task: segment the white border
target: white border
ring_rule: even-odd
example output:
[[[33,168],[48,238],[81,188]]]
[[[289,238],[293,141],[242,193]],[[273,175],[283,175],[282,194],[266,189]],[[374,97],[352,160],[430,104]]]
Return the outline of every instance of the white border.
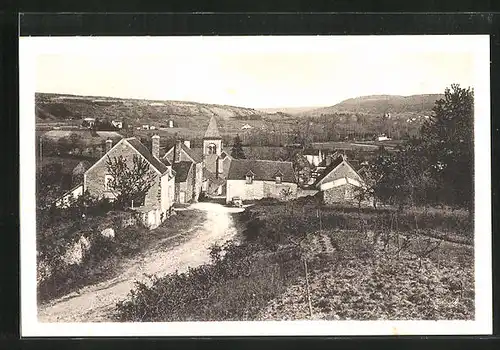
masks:
[[[67,336],[212,336],[321,335],[325,336],[342,335],[440,335],[463,334],[492,334],[491,227],[491,173],[490,140],[490,49],[488,35],[423,36],[295,36],[210,37],[21,37],[19,42],[20,72],[20,141],[20,165],[21,289],[21,333],[22,337]],[[29,140],[35,140],[35,108],[34,104],[36,56],[42,54],[105,52],[118,55],[165,53],[165,45],[181,44],[186,53],[193,54],[210,51],[245,52],[249,49],[253,52],[298,52],[353,51],[379,52],[381,45],[389,44],[400,52],[413,52],[432,51],[473,53],[475,57],[475,207],[475,245],[476,321],[276,321],[254,322],[184,322],[162,323],[39,323],[36,316],[35,181],[35,147]],[[133,45],[122,45],[129,40],[133,40]]]

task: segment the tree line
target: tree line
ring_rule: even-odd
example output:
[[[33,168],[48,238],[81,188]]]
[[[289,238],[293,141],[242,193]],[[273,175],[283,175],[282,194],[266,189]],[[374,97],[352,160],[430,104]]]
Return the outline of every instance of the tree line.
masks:
[[[473,131],[474,122],[473,118],[474,98],[474,91],[470,88],[462,88],[457,84],[452,84],[450,88],[446,88],[444,98],[437,101],[433,110],[434,115],[422,125],[419,138],[412,138],[400,146],[397,152],[387,152],[382,146],[378,151],[374,160],[367,168],[369,175],[365,187],[359,190],[358,199],[360,200],[367,196],[372,196],[377,200],[396,204],[401,207],[406,205],[425,204],[444,204],[468,209],[471,216],[473,211],[474,180],[473,157],[474,148]]]

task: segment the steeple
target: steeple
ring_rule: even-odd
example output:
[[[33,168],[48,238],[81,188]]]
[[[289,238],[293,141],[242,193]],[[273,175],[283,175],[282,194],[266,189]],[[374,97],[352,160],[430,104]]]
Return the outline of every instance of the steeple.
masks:
[[[209,124],[204,136],[204,139],[218,140],[222,138],[221,137],[219,133],[217,124],[216,120],[214,116],[212,116],[210,120]]]

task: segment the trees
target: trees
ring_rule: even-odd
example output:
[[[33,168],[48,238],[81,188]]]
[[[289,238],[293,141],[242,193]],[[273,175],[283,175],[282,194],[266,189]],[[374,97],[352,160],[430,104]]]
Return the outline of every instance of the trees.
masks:
[[[115,157],[112,158],[108,156],[107,164],[107,169],[110,176],[108,187],[115,196],[117,205],[123,208],[133,205],[134,203],[139,204],[144,202],[145,196],[153,185],[155,180],[155,173],[151,171],[149,163],[138,156],[134,156],[131,167],[123,156]]]
[[[443,190],[441,194],[442,199],[450,204],[466,206],[472,211],[473,195],[473,123],[474,91],[470,88],[462,88],[457,84],[452,84],[450,88],[446,88],[444,98],[437,101],[433,111],[435,115],[422,126],[421,135],[423,141],[428,152],[431,171],[434,178]]]
[[[48,165],[40,166],[36,174],[36,189],[37,207],[40,209],[47,209],[54,205],[57,198],[63,194],[63,187],[64,175],[61,163],[49,163]]]
[[[473,90],[469,88],[463,89],[458,85],[454,84],[445,90],[445,97],[437,101],[434,110],[434,116],[422,125],[420,139],[411,139],[401,146],[397,152],[391,153],[381,149],[370,168],[370,172],[381,175],[374,188],[374,193],[377,198],[401,205],[421,203],[429,204],[437,202],[467,207],[472,214],[473,194]]]
[[[236,159],[245,159],[245,154],[244,154],[242,142],[238,134],[234,137],[233,144],[231,151],[231,156]]]

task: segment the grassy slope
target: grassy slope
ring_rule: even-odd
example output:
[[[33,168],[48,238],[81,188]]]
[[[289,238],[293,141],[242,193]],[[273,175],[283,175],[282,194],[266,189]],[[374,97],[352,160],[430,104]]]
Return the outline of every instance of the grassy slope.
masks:
[[[345,112],[358,113],[380,116],[387,112],[394,114],[419,114],[430,115],[431,111],[434,106],[435,101],[443,97],[441,94],[429,94],[427,95],[399,96],[389,95],[382,95],[366,96],[348,99],[333,106],[315,109],[311,111],[304,112],[305,115],[314,116],[319,116],[322,114],[329,114]]]
[[[181,128],[200,129],[205,129],[211,116],[216,116],[222,128],[237,129],[247,123],[255,127],[262,127],[262,121],[256,120],[247,120],[245,119],[267,115],[267,113],[248,108],[231,106],[178,101],[156,101],[132,99],[122,99],[102,97],[78,96],[36,93],[36,112],[37,122],[46,122],[80,120],[87,117],[117,119],[125,119],[129,124],[140,125],[146,123],[152,123],[156,125],[167,124],[167,120],[172,119],[175,125]]]
[[[323,208],[321,228],[313,206],[302,203],[268,203],[260,202],[239,217],[239,222],[248,228],[243,233],[248,239],[243,245],[225,247],[226,254],[221,261],[218,248],[212,251],[214,265],[204,265],[185,274],[171,275],[155,281],[152,287],[139,286],[135,295],[117,306],[117,318],[123,321],[251,320],[264,319],[300,319],[309,318],[302,257],[307,257],[311,287],[313,318],[332,319],[472,319],[474,315],[473,260],[470,225],[466,225],[466,215],[461,212],[453,213],[441,210],[406,212],[398,220],[398,234],[394,233],[395,224],[387,221],[394,214],[386,210],[374,211],[366,208],[361,215],[349,208]],[[454,237],[466,244],[442,243],[430,256],[421,256],[426,246],[438,241],[418,234],[412,225],[416,217],[420,228],[427,231],[440,230],[446,238]],[[306,233],[310,233],[299,248],[294,242]],[[397,250],[406,241],[410,243],[398,255]]]
[[[169,119],[173,120],[178,129],[171,129],[181,133],[188,129],[197,133],[202,133],[206,128],[209,119],[213,114],[218,119],[221,133],[231,133],[242,132],[241,127],[245,124],[251,125],[256,130],[271,130],[276,127],[275,123],[279,123],[279,130],[283,132],[290,131],[296,126],[296,122],[304,117],[318,117],[324,114],[332,114],[341,112],[365,114],[370,117],[379,117],[386,112],[390,112],[397,118],[405,118],[411,116],[430,114],[434,103],[442,95],[388,96],[367,96],[346,100],[334,106],[312,109],[301,108],[295,109],[282,109],[285,113],[272,110],[260,110],[241,107],[177,101],[156,101],[100,97],[78,96],[36,93],[36,120],[39,125],[60,122],[71,124],[78,124],[81,119],[87,117],[117,119],[123,119],[130,124],[139,126],[148,122],[157,125],[166,124]]]
[[[83,287],[101,282],[116,276],[125,268],[130,260],[142,254],[146,254],[155,249],[167,249],[166,246],[173,245],[175,241],[165,241],[169,238],[175,238],[179,235],[189,231],[189,228],[203,221],[205,213],[198,211],[184,211],[178,213],[156,229],[152,230],[136,226],[125,228],[120,228],[107,217],[99,218],[88,218],[89,224],[83,223],[75,229],[76,221],[66,220],[46,230],[48,234],[44,232],[38,233],[38,249],[42,256],[46,256],[46,261],[55,269],[53,275],[39,285],[37,289],[39,301],[43,303],[78,290]],[[60,257],[50,253],[63,249],[69,243],[86,231],[91,231],[90,240],[94,244],[80,265],[74,265],[66,266],[59,261]],[[102,237],[99,231],[91,226],[97,221],[100,229],[110,227],[114,228],[116,235],[115,239],[110,240]]]

